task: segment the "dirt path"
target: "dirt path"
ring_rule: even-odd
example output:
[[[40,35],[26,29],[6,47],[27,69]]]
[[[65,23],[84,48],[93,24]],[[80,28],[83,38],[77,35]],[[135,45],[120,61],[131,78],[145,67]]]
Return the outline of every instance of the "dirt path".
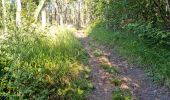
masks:
[[[92,40],[91,38],[86,36],[82,31],[78,31],[76,34],[76,37],[79,38],[86,51],[87,51],[90,56],[89,61],[89,63],[92,68],[91,76],[91,80],[95,87],[95,88],[89,96],[89,100],[112,100],[112,91],[118,87],[119,88],[125,90],[129,90],[134,100],[170,100],[170,94],[168,90],[164,87],[161,87],[154,84],[147,76],[143,70],[127,63],[126,60],[121,59],[113,50],[110,50],[104,46],[101,45]],[[114,67],[119,70],[118,76],[112,73],[110,73],[102,68],[101,69],[101,64],[104,62],[113,67]],[[111,82],[110,80],[113,76],[118,78],[120,82],[119,83],[121,84],[116,85]],[[96,56],[95,53],[95,49],[103,53],[99,56]]]

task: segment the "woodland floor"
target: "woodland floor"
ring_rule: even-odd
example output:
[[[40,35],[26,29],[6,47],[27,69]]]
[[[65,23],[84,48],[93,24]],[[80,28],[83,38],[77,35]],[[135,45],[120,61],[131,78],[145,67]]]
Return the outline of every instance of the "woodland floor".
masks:
[[[92,70],[90,79],[94,85],[95,88],[92,92],[88,97],[89,100],[112,100],[112,95],[115,95],[111,92],[115,90],[113,89],[119,88],[123,90],[129,90],[134,100],[170,100],[170,92],[164,87],[159,86],[152,82],[144,71],[138,67],[134,66],[133,64],[129,64],[126,60],[121,58],[117,53],[107,47],[100,44],[95,41],[91,38],[82,32],[84,31],[77,31],[76,36],[81,42],[83,46],[89,55],[89,66],[90,66]],[[102,68],[101,66],[104,62],[118,70],[117,74],[110,73]],[[119,79],[116,81],[120,81],[119,84],[116,84],[110,80],[113,77]],[[95,50],[101,51],[103,53],[99,56],[96,56],[94,52],[95,52]]]

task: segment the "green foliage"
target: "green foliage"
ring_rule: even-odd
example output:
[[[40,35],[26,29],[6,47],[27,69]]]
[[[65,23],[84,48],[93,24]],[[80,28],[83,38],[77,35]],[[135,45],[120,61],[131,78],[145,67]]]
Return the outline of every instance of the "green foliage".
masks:
[[[23,0],[22,3],[22,21],[25,23],[22,23],[26,25],[30,24],[34,21],[34,17],[30,17],[30,16],[34,16],[37,5],[36,5],[38,1],[39,0],[34,1],[36,0],[28,0],[30,1],[26,0]]]
[[[110,46],[108,47],[113,48],[118,52],[124,57],[128,59],[129,61],[139,65],[143,67],[148,72],[151,77],[155,82],[160,82],[158,83],[163,84],[169,87],[170,85],[170,77],[169,73],[170,69],[169,70],[170,62],[170,53],[168,48],[158,46],[154,46],[144,42],[147,40],[143,40],[142,36],[139,35],[143,34],[149,34],[149,32],[146,27],[148,27],[149,26],[138,27],[134,24],[130,24],[125,28],[120,30],[114,31],[105,29],[105,27],[101,25],[97,25],[101,23],[99,23],[87,29],[88,34],[94,39],[105,45]],[[152,28],[148,28],[151,30],[152,30]]]
[[[167,8],[170,4],[165,1],[149,0],[87,0],[93,4],[94,5],[89,5],[93,7],[94,8],[90,10],[92,10],[94,15],[98,18],[104,19],[102,18],[104,18],[108,25],[109,23],[111,26],[117,24],[115,23],[120,24],[121,20],[127,19],[128,18],[137,19],[142,19],[154,23],[152,24],[157,24],[161,23],[165,25],[165,24],[169,23],[170,19],[169,20],[170,13],[168,12],[168,8]]]
[[[73,87],[71,91],[69,91],[67,96],[72,100],[83,100],[87,99],[87,91],[92,91],[90,90],[94,88],[94,86],[90,83],[92,82],[85,80],[87,79],[82,79],[74,81],[74,83],[72,87]]]
[[[96,50],[95,49],[94,54],[96,57],[102,56],[103,52],[102,54],[102,51],[98,50]]]
[[[0,91],[1,99],[5,98],[8,99],[62,99],[62,98],[75,100],[75,99],[82,99],[86,97],[84,96],[90,88],[89,81],[80,79],[80,75],[84,70],[81,59],[86,59],[86,54],[80,45],[77,39],[67,30],[60,27],[55,30],[59,30],[54,33],[51,33],[48,31],[43,32],[30,26],[30,28],[26,27],[16,30],[10,30],[10,36],[7,40],[3,42],[3,46],[1,46],[0,50],[1,54],[0,59],[0,68],[3,73],[0,78]],[[84,85],[80,84],[84,82]]]
[[[89,76],[91,72],[91,70],[87,65],[86,67],[85,65],[84,70],[81,75],[86,79],[87,79],[91,78]]]
[[[118,69],[115,68],[115,67],[105,63],[103,63],[99,66],[101,67],[105,70],[110,73],[115,74],[119,72]]]
[[[129,24],[125,26],[124,26],[123,30],[126,32],[131,32],[131,34],[137,34],[139,38],[147,44],[151,46],[159,46],[169,48],[170,44],[170,33],[162,30],[158,28],[155,28],[151,25],[153,24],[148,23],[150,24],[147,23],[143,24],[134,23],[130,23],[132,24]]]
[[[124,90],[119,88],[115,88],[112,93],[112,96],[113,100],[132,100],[133,99],[131,94],[129,90]]]
[[[152,0],[87,0],[93,4],[94,5],[90,5],[94,8],[92,9],[88,9],[93,12],[94,18],[93,18],[96,22],[96,19],[100,21],[108,28],[115,30],[119,30],[123,28],[127,31],[130,28],[134,28],[129,30],[131,31],[129,32],[133,32],[139,35],[147,44],[155,46],[163,46],[167,48],[169,48],[170,40],[170,33],[166,30],[169,30],[170,19],[170,8],[168,8],[170,5],[167,0],[162,1]]]

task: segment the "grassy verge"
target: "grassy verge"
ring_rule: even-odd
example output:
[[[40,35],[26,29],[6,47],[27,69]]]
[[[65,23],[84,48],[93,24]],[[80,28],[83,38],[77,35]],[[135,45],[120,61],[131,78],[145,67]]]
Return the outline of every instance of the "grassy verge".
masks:
[[[101,25],[96,24],[94,25],[93,25],[87,29],[87,33],[95,40],[96,40],[101,43],[110,47],[110,48],[114,48],[118,53],[124,57],[129,61],[139,65],[144,68],[155,82],[158,82],[163,85],[170,87],[170,57],[170,53],[168,49],[165,49],[157,47],[153,47],[144,43],[144,41],[136,34],[132,31],[131,31],[124,29],[116,31],[109,30],[105,29],[106,28]]]
[[[63,99],[70,100],[84,100],[86,97],[86,95],[90,89],[91,85],[89,81],[83,77],[87,74],[84,63],[86,63],[87,59],[87,55],[77,39],[73,35],[69,30],[59,27],[55,27],[51,30],[41,31],[37,29],[32,31],[33,28],[26,27],[25,29],[15,30],[11,30],[10,36],[8,40],[1,44],[0,52],[0,67],[2,73],[0,79],[0,99],[9,99],[13,100],[24,99],[38,99],[65,100]]]

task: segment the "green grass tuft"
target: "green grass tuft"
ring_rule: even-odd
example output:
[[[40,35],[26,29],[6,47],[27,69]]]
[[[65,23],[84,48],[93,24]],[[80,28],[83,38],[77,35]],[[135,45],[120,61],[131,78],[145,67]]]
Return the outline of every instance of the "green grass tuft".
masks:
[[[99,66],[101,67],[106,71],[113,74],[117,74],[119,72],[117,68],[108,64],[104,63],[103,63]]]
[[[99,57],[103,55],[102,51],[99,50],[95,50],[94,53],[95,57]]]
[[[133,99],[131,94],[129,90],[124,90],[119,88],[115,88],[112,92],[112,99],[115,100],[132,100]]]
[[[116,86],[120,86],[122,84],[122,80],[118,78],[117,78],[113,77],[115,78],[110,78],[110,83],[114,84]]]

